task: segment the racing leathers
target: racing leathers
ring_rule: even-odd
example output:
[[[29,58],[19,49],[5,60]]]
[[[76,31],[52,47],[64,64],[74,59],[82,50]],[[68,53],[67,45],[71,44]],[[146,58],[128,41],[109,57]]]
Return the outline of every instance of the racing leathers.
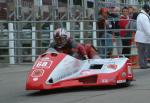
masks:
[[[76,42],[72,40],[69,40],[63,47],[59,48],[55,42],[53,42],[50,44],[50,48],[53,48],[57,51],[63,53],[68,54],[78,59],[84,60],[85,59],[99,58],[99,56],[98,56],[96,51],[94,47],[90,44],[81,44]]]

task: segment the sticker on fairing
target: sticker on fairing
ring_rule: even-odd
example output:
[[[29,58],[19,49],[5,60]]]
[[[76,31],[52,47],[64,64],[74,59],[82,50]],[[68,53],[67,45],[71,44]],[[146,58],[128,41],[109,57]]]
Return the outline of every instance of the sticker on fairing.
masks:
[[[117,80],[117,83],[125,83],[127,81],[125,80]]]
[[[36,69],[32,72],[31,76],[34,77],[42,77],[44,73],[44,70],[42,69]]]
[[[34,68],[41,68],[46,69],[50,68],[53,62],[54,61],[48,60],[42,60],[38,62],[36,63],[38,64],[35,64]]]
[[[109,64],[108,63],[107,68],[115,70],[117,69],[117,65],[115,64]]]
[[[88,75],[96,73],[95,70],[83,70],[79,73],[82,75]]]

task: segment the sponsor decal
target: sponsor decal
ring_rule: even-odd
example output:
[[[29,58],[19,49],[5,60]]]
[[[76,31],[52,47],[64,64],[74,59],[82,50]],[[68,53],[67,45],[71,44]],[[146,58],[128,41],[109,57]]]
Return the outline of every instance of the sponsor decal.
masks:
[[[126,72],[122,72],[122,75],[121,75],[124,79],[126,76]]]
[[[127,81],[125,80],[117,80],[117,83],[125,83]]]
[[[114,82],[115,84],[115,78],[110,78],[106,79],[102,79],[101,82],[101,83],[105,83]]]
[[[109,64],[108,63],[107,68],[115,70],[117,69],[117,65],[115,64]]]
[[[95,71],[93,70],[83,70],[79,73],[82,75],[87,75],[95,73]]]
[[[128,66],[128,74],[132,74],[132,70],[131,66]]]
[[[108,79],[102,79],[101,82],[104,83],[108,83]]]
[[[36,77],[32,79],[34,80],[32,81],[38,81],[38,78]]]
[[[42,69],[36,69],[32,72],[31,76],[34,77],[42,77],[44,73],[44,70]]]
[[[49,60],[51,58],[45,57],[43,58],[41,59],[43,60]]]

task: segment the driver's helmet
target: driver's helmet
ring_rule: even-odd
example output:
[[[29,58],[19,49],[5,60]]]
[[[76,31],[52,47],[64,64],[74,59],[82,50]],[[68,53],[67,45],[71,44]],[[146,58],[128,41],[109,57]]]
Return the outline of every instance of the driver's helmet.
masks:
[[[62,28],[59,28],[55,30],[54,33],[54,40],[58,48],[61,48],[65,46],[69,40],[70,38],[70,33],[66,31],[66,30]]]

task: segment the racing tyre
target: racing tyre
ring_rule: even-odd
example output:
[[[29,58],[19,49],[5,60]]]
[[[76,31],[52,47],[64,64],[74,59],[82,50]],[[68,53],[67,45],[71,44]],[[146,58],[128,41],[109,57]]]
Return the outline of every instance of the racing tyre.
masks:
[[[122,87],[127,87],[131,85],[131,81],[127,80],[125,81],[127,82],[120,84],[118,85]]]

